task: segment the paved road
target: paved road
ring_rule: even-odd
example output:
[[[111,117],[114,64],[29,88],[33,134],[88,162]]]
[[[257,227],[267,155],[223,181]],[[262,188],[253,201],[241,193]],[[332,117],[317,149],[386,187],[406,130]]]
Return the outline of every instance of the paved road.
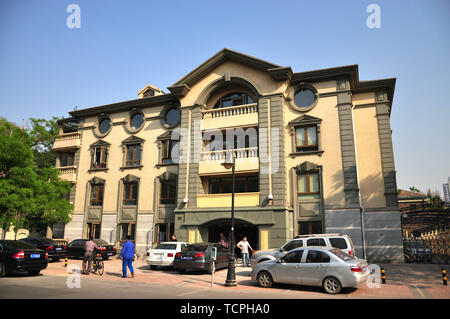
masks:
[[[450,299],[450,291],[449,286],[443,286],[440,275],[440,265],[384,265],[388,278],[387,283],[380,288],[369,288],[364,284],[358,289],[346,289],[341,294],[333,296],[324,293],[321,288],[286,285],[277,285],[269,289],[259,288],[249,277],[251,269],[239,267],[236,272],[238,287],[224,287],[227,269],[217,271],[215,278],[215,284],[211,288],[211,276],[200,272],[190,272],[182,275],[173,270],[168,269],[160,270],[150,270],[144,262],[140,261],[135,263],[136,278],[121,278],[121,267],[120,260],[107,260],[105,264],[105,274],[101,276],[95,275],[81,276],[80,288],[68,288],[67,281],[71,282],[72,274],[67,272],[68,268],[64,268],[64,262],[50,263],[47,269],[43,271],[40,276],[32,277],[25,275],[12,275],[0,279],[0,298],[16,299],[40,298],[63,299],[96,298],[101,299],[110,298],[119,299],[127,298],[134,299],[234,299],[320,299],[401,298],[432,299],[440,298],[445,299]],[[69,265],[81,266],[81,260],[69,260]]]

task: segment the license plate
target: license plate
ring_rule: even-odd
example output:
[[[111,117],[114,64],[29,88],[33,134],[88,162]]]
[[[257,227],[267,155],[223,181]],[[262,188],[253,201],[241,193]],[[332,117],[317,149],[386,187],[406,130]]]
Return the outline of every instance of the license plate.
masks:
[[[30,258],[40,258],[41,255],[39,254],[32,254],[31,253]]]
[[[61,251],[63,249],[61,248],[56,248],[57,251]]]
[[[113,255],[113,253],[107,253],[108,257],[109,256]]]
[[[191,257],[183,257],[183,259],[190,260],[193,258]]]

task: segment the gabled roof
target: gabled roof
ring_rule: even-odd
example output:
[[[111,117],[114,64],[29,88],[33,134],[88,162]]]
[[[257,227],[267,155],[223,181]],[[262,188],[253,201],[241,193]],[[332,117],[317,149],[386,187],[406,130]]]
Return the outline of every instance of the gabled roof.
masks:
[[[126,139],[122,141],[122,144],[140,144],[144,142],[146,140],[143,140],[143,139],[133,135],[131,136]]]
[[[184,84],[190,87],[203,77],[209,73],[217,67],[227,61],[236,61],[254,67],[258,69],[265,70],[277,68],[281,68],[281,66],[235,51],[225,48],[224,48],[185,76],[171,86],[178,86]]]
[[[316,124],[321,122],[322,120],[319,118],[305,114],[304,114],[289,122],[288,124],[291,125],[299,125]]]

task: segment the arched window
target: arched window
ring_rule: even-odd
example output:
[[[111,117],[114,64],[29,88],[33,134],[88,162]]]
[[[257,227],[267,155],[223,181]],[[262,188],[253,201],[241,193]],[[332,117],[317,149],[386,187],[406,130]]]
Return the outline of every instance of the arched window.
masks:
[[[228,94],[219,99],[219,100],[214,107],[215,108],[219,108],[230,107],[234,106],[250,104],[255,103],[255,102],[252,97],[244,93],[237,92],[233,92],[233,93]]]

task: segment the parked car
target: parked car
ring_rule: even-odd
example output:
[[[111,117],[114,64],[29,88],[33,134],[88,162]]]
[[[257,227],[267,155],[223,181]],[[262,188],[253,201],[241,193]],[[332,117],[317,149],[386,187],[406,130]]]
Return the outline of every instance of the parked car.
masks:
[[[355,250],[351,238],[345,234],[313,234],[311,235],[301,235],[297,236],[283,245],[282,247],[278,249],[264,250],[255,252],[250,259],[250,264],[253,269],[260,262],[268,260],[275,260],[282,255],[279,254],[290,251],[296,248],[305,247],[322,247],[328,249],[337,248],[350,255],[355,256]]]
[[[190,244],[183,248],[181,252],[176,252],[174,260],[173,265],[180,273],[184,273],[187,270],[205,270],[210,273],[212,272],[212,265],[211,254],[213,248],[217,248],[217,253],[215,263],[215,269],[227,268],[228,264],[229,250],[225,248],[220,244],[216,243],[196,243],[194,244]]]
[[[12,272],[27,272],[31,275],[35,276],[39,275],[40,271],[47,268],[48,262],[48,253],[45,251],[37,248],[23,241],[17,240],[0,240],[0,278]]]
[[[368,265],[366,260],[358,259],[353,256],[349,255],[338,249],[310,248],[297,248],[285,254],[279,259],[262,262],[256,265],[251,274],[252,280],[256,280],[261,287],[269,288],[275,283],[282,283],[312,286],[322,286],[325,291],[330,294],[336,294],[340,292],[341,288],[350,287],[357,287],[361,284],[367,281],[369,274]]]
[[[89,239],[77,239],[68,244],[67,251],[68,258],[80,258],[84,257],[84,251],[85,244]],[[93,241],[100,247],[98,253],[101,253],[103,260],[107,260],[111,257],[116,255],[116,248],[112,245],[101,239],[94,239]]]
[[[56,243],[53,239],[40,237],[42,238],[24,238],[20,240],[32,245],[37,248],[42,250],[47,251],[49,259],[52,259],[52,261],[58,261],[67,257],[67,245],[60,245]]]
[[[163,242],[158,244],[156,248],[147,251],[147,256],[146,260],[147,264],[149,264],[151,269],[155,269],[159,266],[173,266],[174,257],[177,252],[181,252],[182,248],[186,247],[188,244],[184,242]]]

